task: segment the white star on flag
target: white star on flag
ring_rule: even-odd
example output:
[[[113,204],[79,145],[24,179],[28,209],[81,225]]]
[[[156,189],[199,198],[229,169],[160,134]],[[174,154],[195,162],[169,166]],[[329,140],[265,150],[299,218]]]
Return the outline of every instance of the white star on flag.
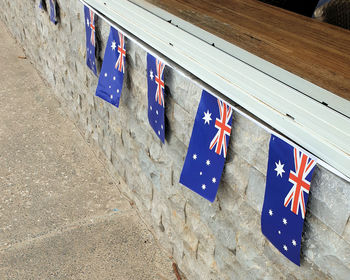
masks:
[[[90,25],[89,20],[88,18],[87,20],[87,25],[89,26]]]
[[[206,189],[206,185],[204,183],[202,186],[203,191],[204,190]]]
[[[272,216],[273,214],[273,212],[270,208],[269,210],[269,215]]]
[[[293,246],[296,246],[296,242],[293,238],[292,242]]]
[[[117,42],[113,41],[111,47],[113,51],[116,49],[116,43]]]
[[[193,159],[196,160],[197,158],[197,154],[193,154]]]
[[[288,247],[285,245],[283,245],[283,249],[286,251],[288,251]]]
[[[213,184],[214,183],[216,183],[216,178],[214,176],[212,179]]]
[[[202,119],[205,121],[204,124],[208,123],[209,126],[211,119],[212,121],[211,116],[211,114],[208,109],[207,112],[204,112],[204,117]]]
[[[206,162],[206,165],[209,166],[210,165],[210,161],[209,158]]]
[[[277,176],[279,176],[280,174],[281,179],[284,172],[285,174],[284,168],[283,170],[284,164],[281,164],[280,159],[278,163],[275,162],[276,168],[274,169],[277,173],[276,177]]]
[[[150,77],[153,82],[154,75],[152,70],[150,70]]]
[[[285,218],[283,218],[283,224],[286,225],[287,223],[287,219]]]

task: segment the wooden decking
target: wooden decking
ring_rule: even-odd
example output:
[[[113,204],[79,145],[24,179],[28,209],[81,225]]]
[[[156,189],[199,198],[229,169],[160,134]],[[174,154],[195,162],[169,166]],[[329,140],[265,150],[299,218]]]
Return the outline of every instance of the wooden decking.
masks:
[[[255,0],[171,0],[145,0],[148,2],[219,37],[256,55],[301,77],[346,99],[350,100],[350,31],[343,29],[274,7]]]

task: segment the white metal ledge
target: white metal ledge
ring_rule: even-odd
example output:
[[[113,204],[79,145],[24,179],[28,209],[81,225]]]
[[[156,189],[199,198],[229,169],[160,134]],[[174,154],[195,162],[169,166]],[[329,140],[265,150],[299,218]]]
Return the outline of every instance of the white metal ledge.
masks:
[[[170,18],[182,26],[182,29],[166,21],[170,15],[140,0],[135,0],[137,4],[131,2],[127,0],[81,0],[98,11],[112,22],[126,30],[218,91],[273,127],[280,132],[345,175],[350,179],[350,118],[350,101],[334,96],[326,91],[302,79],[232,45],[196,27],[192,26],[173,16]],[[335,110],[322,104],[316,100],[318,90],[334,104]],[[214,42],[223,49],[213,47],[209,42]]]

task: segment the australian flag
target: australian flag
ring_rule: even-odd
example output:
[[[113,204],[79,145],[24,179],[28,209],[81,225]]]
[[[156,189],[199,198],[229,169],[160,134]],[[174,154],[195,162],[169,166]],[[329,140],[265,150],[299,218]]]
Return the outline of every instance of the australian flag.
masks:
[[[39,3],[39,8],[45,11],[47,10],[46,5],[46,4],[45,0],[40,0]]]
[[[97,71],[95,59],[95,50],[96,42],[95,25],[96,17],[97,17],[93,11],[86,6],[84,6],[85,21],[86,37],[86,51],[87,63],[88,67],[92,70],[95,75],[97,75]]]
[[[291,261],[300,266],[300,257],[301,239],[311,179],[314,168],[316,164],[315,160],[272,134],[270,141],[268,166],[264,202],[261,218],[261,225],[263,234],[268,238],[275,247]]]
[[[215,200],[216,195],[221,177],[227,153],[228,144],[231,131],[232,117],[232,107],[223,101],[215,97],[203,90],[196,116],[186,158],[180,178],[181,183],[200,195],[212,202]]]
[[[150,54],[148,54],[147,57],[148,93],[148,119],[151,126],[157,135],[163,143],[165,138],[164,127],[164,78],[163,76],[164,72],[165,64],[158,59],[154,57]]]
[[[125,43],[125,39],[124,35],[112,27],[111,26],[108,41],[106,47],[104,58],[100,75],[96,91],[96,96],[98,96],[117,107],[119,106],[119,102],[122,90],[125,68],[125,58],[126,54]]]
[[[58,20],[57,22],[57,13],[56,0],[49,0],[50,4],[50,21],[54,23],[55,24],[57,24]]]

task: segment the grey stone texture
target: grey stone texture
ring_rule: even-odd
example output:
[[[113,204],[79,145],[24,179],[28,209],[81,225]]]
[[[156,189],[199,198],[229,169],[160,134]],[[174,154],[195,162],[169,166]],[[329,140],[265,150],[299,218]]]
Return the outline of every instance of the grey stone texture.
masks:
[[[37,9],[37,1],[2,0],[0,6],[3,11],[0,16],[40,73],[52,88],[63,109],[74,122],[99,157],[114,176],[125,182],[122,189],[123,193],[133,200],[146,221],[153,229],[157,238],[172,256],[189,279],[350,279],[350,216],[349,184],[323,168],[317,167],[314,174],[304,230],[301,267],[297,267],[280,254],[261,233],[260,217],[265,187],[268,151],[269,134],[245,117],[235,113],[227,160],[216,201],[212,204],[181,185],[179,179],[202,89],[191,80],[171,69],[166,72],[166,143],[162,145],[147,122],[147,109],[146,51],[129,39],[126,45],[127,53],[126,61],[127,71],[121,101],[118,109],[94,96],[98,78],[85,66],[85,35],[82,4],[78,1],[58,1],[61,16],[58,26],[50,24],[48,14]],[[109,28],[108,24],[100,20],[98,26],[101,49],[97,56],[102,61]]]

